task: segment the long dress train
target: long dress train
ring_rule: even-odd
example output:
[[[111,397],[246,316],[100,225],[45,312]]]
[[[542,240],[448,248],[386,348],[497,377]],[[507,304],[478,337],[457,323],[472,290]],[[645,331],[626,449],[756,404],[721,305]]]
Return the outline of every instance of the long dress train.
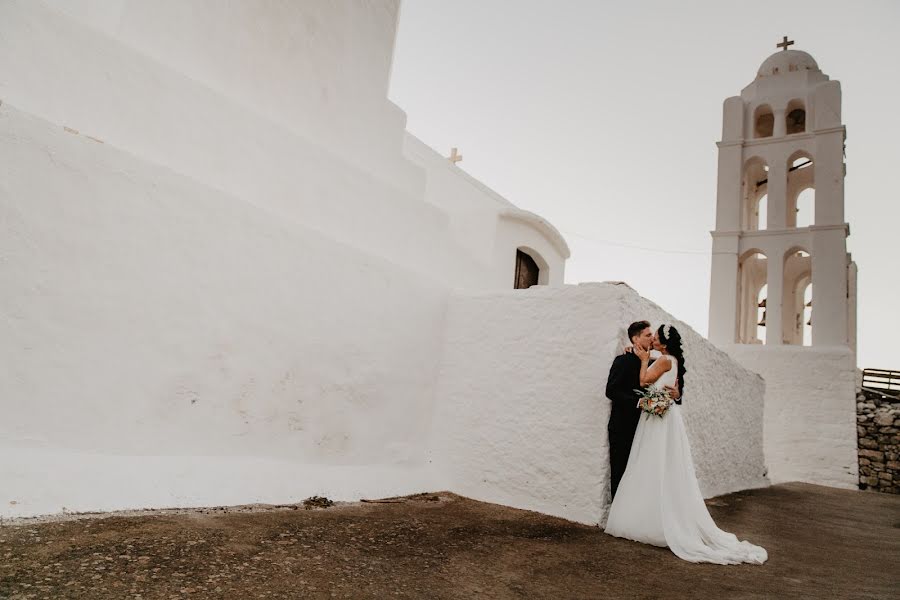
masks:
[[[761,564],[767,560],[766,550],[719,529],[711,518],[703,499],[696,476],[687,435],[679,405],[673,405],[662,418],[644,413],[640,419],[629,456],[628,464],[610,509],[605,530],[608,534],[662,547],[668,546],[678,557],[691,562],[707,562],[721,564],[753,563]],[[657,386],[674,385],[677,374],[677,360],[670,356],[672,368],[657,381]]]

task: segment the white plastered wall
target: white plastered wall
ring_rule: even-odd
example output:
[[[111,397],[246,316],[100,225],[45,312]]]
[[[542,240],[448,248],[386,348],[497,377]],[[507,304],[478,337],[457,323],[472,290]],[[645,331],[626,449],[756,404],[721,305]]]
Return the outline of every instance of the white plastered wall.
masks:
[[[369,0],[362,2],[274,2],[258,0],[224,3],[217,0],[157,0],[151,3],[140,0],[42,0],[18,4],[41,4],[52,10],[42,12],[38,20],[47,24],[51,13],[66,17],[143,55],[168,70],[179,72],[210,90],[336,154],[379,179],[412,192],[421,190],[421,177],[400,155],[406,115],[387,99],[390,72],[400,1],[396,0]],[[76,92],[69,84],[83,76],[84,65],[58,82]],[[70,46],[72,56],[56,58],[71,64],[81,62],[80,48]],[[64,38],[45,45],[50,51],[67,42]],[[80,101],[79,96],[63,97],[50,102]],[[110,80],[118,79],[118,71],[109,70]],[[30,13],[39,13],[40,7],[27,7]],[[106,60],[96,66],[109,68]]]
[[[522,250],[531,256],[540,268],[539,284],[557,286],[564,283],[565,262],[570,256],[569,248],[559,231],[551,224],[534,213],[520,209],[451,162],[411,134],[407,134],[404,147],[405,156],[425,170],[426,178],[425,201],[449,215],[451,236],[465,255],[472,258],[482,269],[458,273],[458,280],[447,282],[454,288],[471,288],[512,289],[516,266],[516,251]]]
[[[444,419],[432,414],[443,352],[450,351],[449,369],[458,367],[460,353],[485,351],[468,323],[446,324],[448,289],[490,290],[511,288],[514,249],[528,247],[548,263],[548,284],[561,284],[568,250],[558,233],[538,216],[519,210],[433,152],[409,153],[402,112],[385,99],[398,2],[310,3],[167,1],[152,5],[136,0],[11,0],[0,3],[0,252],[0,400],[5,417],[0,426],[0,515],[15,516],[67,511],[294,501],[316,493],[345,500],[437,489],[450,480],[476,492],[477,471],[435,470],[431,433]],[[564,319],[574,331],[589,322],[605,341],[631,315],[616,295],[607,309],[602,295],[574,295],[588,305],[541,303],[549,322]],[[759,484],[752,411],[733,427],[747,434],[747,468],[711,475],[709,458],[698,461],[707,494]],[[529,503],[571,518],[591,520],[599,514],[581,489],[575,511],[562,496]],[[521,473],[512,473],[488,499],[520,498]],[[598,421],[582,426],[586,440],[602,440],[606,428],[601,407]],[[580,357],[581,381],[598,376],[592,359]],[[515,302],[544,297],[548,289],[509,293]],[[537,345],[518,364],[521,368],[544,358]],[[498,331],[494,346],[508,346],[510,330]],[[753,397],[760,382],[751,379],[746,392]],[[614,325],[596,319],[615,313]],[[572,469],[590,468],[579,458]]]
[[[688,327],[622,284],[584,284],[576,286],[455,295],[450,302],[446,343],[438,382],[431,456],[445,487],[474,498],[539,511],[586,523],[603,522],[608,506],[608,455],[607,426],[610,402],[604,394],[611,361],[621,350],[628,323],[641,319],[675,324],[684,335],[688,370],[683,408],[700,484],[706,497],[765,484],[763,454],[763,379],[747,371]]]
[[[523,244],[553,248],[540,254],[552,267],[549,282],[561,283],[568,250],[558,231],[538,217],[521,211],[404,131],[405,115],[386,98],[398,3],[394,1],[327,4],[290,3],[278,6],[256,0],[228,5],[202,0],[157,3],[151,8],[138,0],[21,2],[0,3],[0,99],[11,105],[237,196],[283,219],[295,221],[335,239],[457,287],[511,286],[512,274],[499,277],[495,246],[499,235],[506,246]],[[497,231],[495,221],[501,212],[530,216],[531,223]]]
[[[766,461],[772,483],[799,481],[852,489],[857,488],[858,478],[856,424],[856,371],[854,353],[847,347],[814,348],[785,345],[781,347],[741,345],[731,345],[722,347],[745,367],[761,375],[766,381],[764,440]]]
[[[441,250],[448,242],[448,215],[423,201],[424,172],[402,157],[403,120],[367,119],[367,128],[353,128],[362,137],[388,138],[388,127],[395,142],[390,148],[370,148],[372,155],[388,152],[399,167],[374,174],[377,166],[361,164],[357,157],[358,139],[349,140],[337,135],[326,145],[317,130],[285,126],[279,115],[245,103],[246,97],[230,88],[216,89],[200,82],[190,60],[162,62],[132,46],[36,1],[0,3],[0,88],[3,102],[59,125],[64,126],[226,192],[284,219],[294,221],[339,241],[424,273],[454,271],[463,259]],[[348,71],[335,66],[341,55],[314,64],[317,79],[294,78],[313,88],[331,85],[330,73]],[[324,123],[338,120],[336,114],[353,114],[357,108],[346,106],[338,95],[317,114]],[[259,38],[247,42],[244,51],[253,53],[252,41],[265,48],[267,39]],[[282,15],[261,13],[259,20],[267,25]],[[371,92],[359,95],[358,104],[373,98]],[[217,18],[225,20],[229,11],[212,11]],[[335,35],[353,36],[354,30],[336,30]],[[393,28],[386,27],[382,35],[392,40]],[[345,27],[338,13],[332,25]],[[237,25],[208,22],[207,27]],[[155,31],[162,41],[169,39],[164,32]]]
[[[446,304],[445,286],[260,210],[236,198],[2,104],[0,110],[0,322],[0,396],[4,417],[0,423],[0,515],[13,516],[61,511],[288,501],[322,493],[344,499],[431,489],[424,458]]]

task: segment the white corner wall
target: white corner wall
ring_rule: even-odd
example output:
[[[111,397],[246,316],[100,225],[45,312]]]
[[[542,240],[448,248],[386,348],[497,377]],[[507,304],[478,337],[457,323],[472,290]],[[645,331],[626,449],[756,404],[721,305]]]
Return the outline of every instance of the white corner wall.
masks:
[[[607,428],[610,407],[604,391],[609,368],[622,346],[628,323],[639,319],[674,323],[684,335],[687,367],[684,412],[701,487],[706,497],[766,484],[763,454],[763,380],[747,371],[696,333],[623,284],[585,284],[555,288],[540,287],[517,291],[454,295],[449,306],[446,340],[437,391],[431,456],[447,488],[473,498],[548,513],[588,524],[605,520],[609,479]]]
[[[3,104],[0,108],[0,362],[0,484],[0,515],[11,516],[82,510],[286,501],[323,493],[345,499],[432,489],[424,459],[447,296],[444,286],[259,209],[249,203]]]
[[[116,0],[110,3],[12,0],[0,4],[0,101],[228,193],[273,214],[457,288],[509,287],[513,274],[498,277],[494,251],[498,238],[508,245],[522,242],[497,233],[498,210],[524,213],[451,165],[420,141],[421,152],[409,152],[404,113],[385,98],[396,22],[397,1],[326,4],[290,3],[278,6],[256,0],[226,6],[206,0],[156,3],[150,8],[140,0]],[[523,226],[521,238],[538,238],[537,245],[555,232],[547,223],[539,233]],[[560,282],[565,258],[546,253]],[[566,247],[557,231],[555,245]]]
[[[857,490],[858,484],[857,433],[856,428],[856,378],[855,357],[849,348],[831,347],[729,345],[721,347],[748,369],[760,374],[766,380],[764,435],[764,445],[769,477],[773,483],[799,481]]]
[[[569,257],[569,249],[556,229],[536,214],[513,208],[501,212],[495,236],[494,259],[495,279],[498,283],[498,287],[512,287],[516,265],[517,250],[521,250],[530,256],[539,267],[539,284],[556,287],[564,285],[565,269],[565,262]]]
[[[325,146],[310,132],[289,128],[235,98],[202,84],[190,76],[39,2],[0,2],[0,101],[87,136],[242,199],[285,220],[317,230],[338,241],[422,272],[454,271],[460,258],[441,251],[448,239],[446,215],[423,201],[424,173],[401,156],[403,122],[394,123],[396,142],[390,155],[405,171],[386,170],[375,176],[356,161],[353,144]],[[373,118],[371,128],[386,126]],[[314,87],[317,80],[303,82]]]
[[[458,274],[457,280],[448,282],[454,288],[491,289],[513,289],[516,265],[516,252],[520,249],[532,256],[541,268],[541,285],[559,286],[564,284],[565,262],[570,257],[570,251],[563,237],[555,227],[536,214],[520,209],[454,164],[411,134],[405,136],[404,152],[410,161],[424,169],[426,178],[425,201],[448,215],[450,233],[460,252],[474,261],[480,267]]]
[[[415,189],[422,177],[400,155],[406,115],[387,98],[400,0],[369,0],[362,2],[275,2],[256,0],[224,3],[216,0],[82,0],[10,0],[8,10],[29,16],[27,31],[12,17],[10,26],[29,36],[16,46],[30,57],[19,65],[52,69],[56,85],[66,89],[65,100],[48,98],[49,102],[73,103],[81,111],[88,96],[96,107],[104,104],[103,94],[110,86],[142,79],[166,89],[166,79],[146,80],[141,69],[130,74],[109,68],[109,63],[131,62],[129,55],[138,53],[167,72],[176,72],[207,89],[344,158],[377,179]],[[160,94],[149,94],[145,99],[174,108],[180,103],[177,95],[160,103]],[[88,57],[84,49],[119,46],[119,51]],[[70,36],[77,30],[96,40],[80,44]],[[107,79],[90,77],[94,69],[106,67]],[[79,66],[56,74],[56,68],[68,65]]]
[[[145,2],[139,0],[10,0],[0,3],[0,347],[0,504],[0,516],[16,516],[79,510],[293,501],[316,493],[347,499],[436,489],[426,454],[449,287],[494,288],[493,246],[499,206],[517,209],[490,191],[468,192],[469,216],[425,198],[426,169],[405,156],[405,115],[386,98],[398,0],[343,3],[276,3],[254,0],[226,5],[212,0]]]

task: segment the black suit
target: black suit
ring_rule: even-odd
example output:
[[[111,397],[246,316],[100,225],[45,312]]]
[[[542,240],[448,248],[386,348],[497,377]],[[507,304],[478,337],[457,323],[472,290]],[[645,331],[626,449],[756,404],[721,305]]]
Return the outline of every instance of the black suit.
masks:
[[[610,455],[611,489],[613,497],[625,471],[634,435],[642,411],[637,406],[638,396],[635,390],[641,388],[640,381],[641,360],[633,353],[627,352],[615,358],[611,367],[606,388],[606,395],[612,403],[608,428]]]

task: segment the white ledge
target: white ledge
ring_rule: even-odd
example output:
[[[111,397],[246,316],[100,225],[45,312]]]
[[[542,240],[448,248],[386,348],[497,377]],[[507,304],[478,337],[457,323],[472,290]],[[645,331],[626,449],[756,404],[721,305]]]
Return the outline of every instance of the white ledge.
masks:
[[[788,134],[778,137],[770,136],[762,138],[747,139],[741,138],[734,140],[722,140],[715,143],[719,148],[726,147],[743,145],[744,146],[752,146],[773,143],[782,143],[813,138],[820,135],[838,132],[845,132],[846,128],[843,124],[835,127],[821,129],[808,132],[793,134]]]
[[[570,256],[570,250],[565,240],[559,231],[550,223],[535,213],[512,207],[500,211],[499,215],[501,218],[518,221],[524,223],[533,227],[545,236],[551,243],[556,251],[560,254],[563,259],[568,259]]]

